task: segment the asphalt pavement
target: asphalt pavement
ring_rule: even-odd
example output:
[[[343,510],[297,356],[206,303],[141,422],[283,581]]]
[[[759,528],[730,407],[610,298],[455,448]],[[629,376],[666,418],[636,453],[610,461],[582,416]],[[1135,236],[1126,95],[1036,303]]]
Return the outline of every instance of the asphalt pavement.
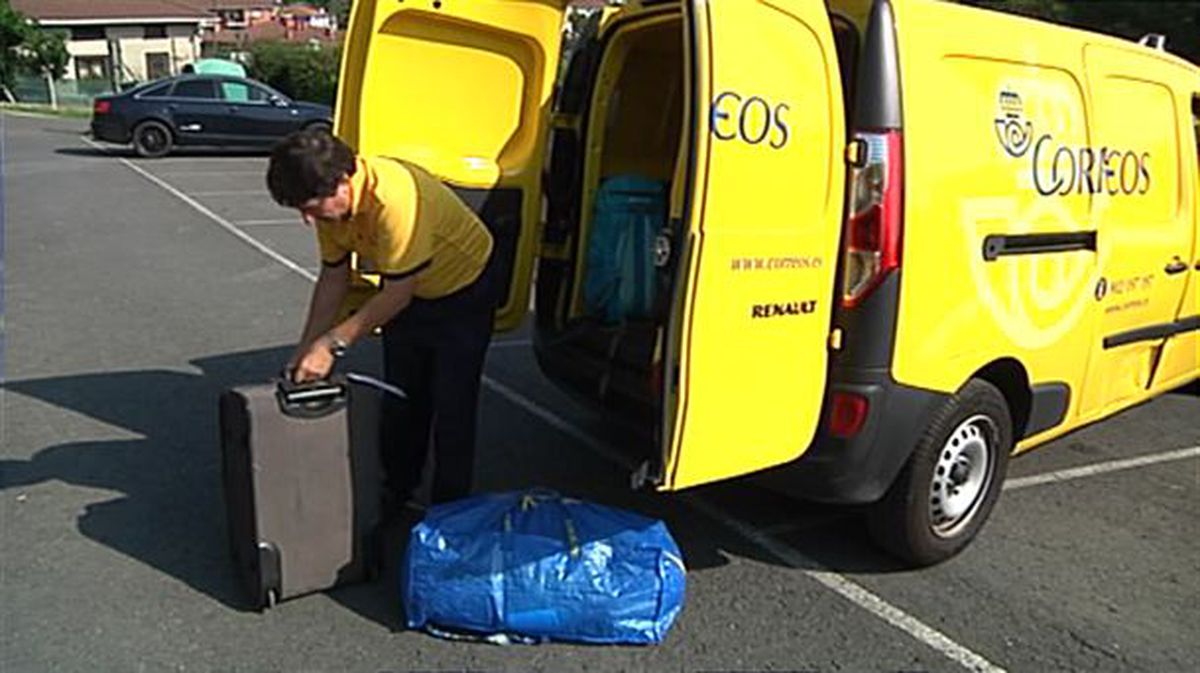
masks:
[[[1195,389],[1171,393],[1013,460],[1007,490],[983,533],[962,555],[933,568],[906,570],[870,545],[856,510],[814,505],[768,491],[750,478],[668,495],[628,490],[630,429],[574,402],[540,376],[526,329],[498,336],[488,356],[482,406],[478,486],[486,490],[542,486],[665,519],[684,552],[689,572],[685,610],[664,643],[654,647],[508,646],[448,642],[403,628],[394,552],[380,580],[289,601],[263,614],[248,609],[229,560],[220,483],[216,399],[230,385],[266,380],[278,371],[299,331],[317,264],[311,232],[265,193],[262,154],[198,151],[150,161],[84,139],[85,122],[0,114],[3,168],[3,385],[0,413],[0,672],[77,671],[1190,671],[1200,668],[1200,400]],[[374,371],[378,344],[356,346],[351,367]],[[391,531],[393,553],[405,531]]]

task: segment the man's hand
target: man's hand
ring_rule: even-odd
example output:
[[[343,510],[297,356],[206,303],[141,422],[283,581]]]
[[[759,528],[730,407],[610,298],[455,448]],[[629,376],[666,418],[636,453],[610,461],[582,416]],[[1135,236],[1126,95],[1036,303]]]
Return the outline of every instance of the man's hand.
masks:
[[[289,365],[293,382],[302,383],[324,379],[328,376],[333,367],[335,359],[330,348],[331,344],[327,336],[321,336],[313,341],[303,353]]]

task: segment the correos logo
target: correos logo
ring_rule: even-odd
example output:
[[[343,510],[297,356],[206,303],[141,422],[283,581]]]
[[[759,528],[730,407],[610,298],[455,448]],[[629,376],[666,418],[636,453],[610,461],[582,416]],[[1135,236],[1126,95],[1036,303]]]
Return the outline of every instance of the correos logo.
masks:
[[[1032,123],[1024,118],[1024,109],[1022,100],[1018,93],[1010,91],[1002,91],[999,97],[1000,115],[995,121],[995,127],[998,140],[1006,153],[1015,158],[1022,157],[1028,150],[1032,143],[1033,132]]]
[[[965,235],[963,240],[973,282],[981,303],[996,325],[1014,345],[1028,349],[1042,349],[1061,342],[1081,326],[1092,293],[1095,265],[1089,254],[1020,255],[989,262],[980,254],[979,243],[990,234],[1022,235],[1048,231],[1072,231],[1084,225],[1075,218],[1080,205],[1061,198],[1040,198],[1061,192],[1069,182],[1072,190],[1079,189],[1079,167],[1071,168],[1071,156],[1078,158],[1080,148],[1069,147],[1053,139],[1070,137],[1072,126],[1071,102],[1058,88],[1031,80],[1020,87],[1006,85],[998,92],[996,113],[992,121],[992,132],[1004,166],[1020,167],[1015,190],[1001,195],[981,195],[960,200],[958,216]],[[946,319],[970,322],[973,314],[965,307],[961,316],[950,314]]]
[[[996,134],[1000,145],[1008,156],[1015,158],[1025,157],[1033,149],[1029,168],[1035,190],[1043,196],[1078,194],[1145,195],[1151,189],[1150,153],[1111,147],[1072,146],[1056,143],[1052,133],[1044,133],[1035,140],[1034,124],[1025,118],[1024,102],[1020,94],[1009,89],[1003,89],[998,96],[999,113],[995,121]]]

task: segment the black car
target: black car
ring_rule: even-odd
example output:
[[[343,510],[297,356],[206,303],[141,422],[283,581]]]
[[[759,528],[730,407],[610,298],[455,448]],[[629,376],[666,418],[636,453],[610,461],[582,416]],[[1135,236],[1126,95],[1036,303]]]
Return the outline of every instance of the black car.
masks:
[[[184,75],[150,82],[118,94],[99,97],[94,100],[91,132],[95,139],[122,144],[131,143],[138,154],[145,157],[158,157],[166,154],[175,146],[213,145],[220,146],[269,146],[292,131],[313,127],[331,128],[332,112],[330,106],[291,100],[266,85],[249,79],[220,75]]]

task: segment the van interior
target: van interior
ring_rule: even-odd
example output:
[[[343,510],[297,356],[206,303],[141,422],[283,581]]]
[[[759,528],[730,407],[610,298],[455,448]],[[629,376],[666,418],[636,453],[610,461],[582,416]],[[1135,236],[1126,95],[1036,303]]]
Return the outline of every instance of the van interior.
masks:
[[[668,322],[681,306],[673,299],[684,237],[690,129],[683,18],[677,4],[655,5],[619,20],[572,55],[558,94],[550,141],[550,157],[545,185],[547,211],[536,282],[537,354],[542,368],[577,393],[633,416],[637,428],[654,431],[664,397],[662,360]],[[639,241],[615,241],[604,228],[610,211],[630,207],[606,192],[606,186],[634,184],[636,188],[656,188],[659,203],[646,225],[651,231]],[[650,285],[635,301],[615,301],[603,291],[605,278],[614,272],[609,258],[629,244],[639,257],[633,265],[642,269],[640,283]],[[859,29],[848,19],[831,13],[847,105],[852,100],[854,69],[859,42]],[[630,270],[625,268],[621,283],[628,283]]]

